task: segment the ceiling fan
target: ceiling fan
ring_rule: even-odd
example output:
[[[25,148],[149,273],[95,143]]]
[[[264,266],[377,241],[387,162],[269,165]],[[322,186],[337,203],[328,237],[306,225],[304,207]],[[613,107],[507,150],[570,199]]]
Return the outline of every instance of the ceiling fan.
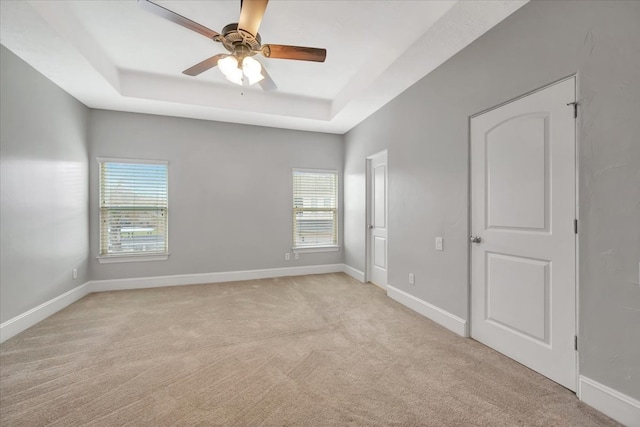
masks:
[[[258,82],[264,90],[275,90],[276,86],[264,67],[252,57],[259,53],[267,58],[300,60],[318,62],[324,62],[326,58],[326,49],[274,44],[261,45],[261,37],[258,30],[267,6],[268,0],[241,0],[241,8],[239,22],[226,25],[221,34],[148,0],[138,0],[138,4],[145,10],[198,33],[223,45],[231,53],[227,54],[217,54],[183,71],[185,75],[196,76],[209,69],[218,66],[226,78],[232,82],[241,85],[246,82],[251,85]]]

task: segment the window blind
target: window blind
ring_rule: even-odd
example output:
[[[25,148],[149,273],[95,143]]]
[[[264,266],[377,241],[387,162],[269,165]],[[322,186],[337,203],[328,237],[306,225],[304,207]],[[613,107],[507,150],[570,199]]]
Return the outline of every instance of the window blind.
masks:
[[[338,242],[338,182],[337,172],[329,171],[319,171],[299,170],[293,169],[293,247],[298,248],[328,246],[336,246]]]
[[[136,163],[124,160],[99,160],[100,199],[100,256],[148,254],[168,254],[168,166],[166,162],[143,162]]]

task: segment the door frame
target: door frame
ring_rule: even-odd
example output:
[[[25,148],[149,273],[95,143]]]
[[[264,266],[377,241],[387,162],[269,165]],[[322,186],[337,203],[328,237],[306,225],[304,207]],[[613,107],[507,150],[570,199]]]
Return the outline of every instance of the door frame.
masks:
[[[580,238],[579,183],[579,143],[581,139],[579,134],[581,115],[579,111],[580,80],[578,73],[573,73],[520,95],[478,112],[468,117],[468,165],[467,169],[468,175],[468,218],[466,235],[470,236],[472,228],[472,196],[471,167],[472,162],[471,153],[471,122],[473,118],[540,91],[567,80],[575,79],[575,96],[578,114],[574,122],[575,130],[574,150],[575,170],[574,184],[575,204],[575,217],[578,222],[578,231],[575,236],[575,336],[579,337],[580,325],[580,285],[579,268],[580,264],[579,253]],[[472,277],[471,264],[472,248],[471,243],[467,241],[468,248],[467,257],[467,273],[468,278],[467,299],[468,306],[467,310],[468,322],[467,337],[472,338],[473,328],[472,321]],[[576,371],[575,386],[577,395],[579,389],[580,363],[578,343],[575,357]]]
[[[371,234],[369,231],[369,226],[373,220],[372,202],[373,198],[373,189],[371,184],[372,176],[372,159],[384,153],[387,159],[387,165],[385,178],[386,180],[385,192],[386,190],[385,201],[388,207],[388,150],[386,148],[370,155],[365,158],[365,206],[365,263],[364,282],[368,283],[371,277],[371,261],[372,249]],[[387,266],[388,268],[388,246],[387,248]],[[387,218],[387,234],[388,232],[388,216]],[[383,289],[387,290],[387,282]],[[388,243],[388,233],[387,235],[387,245]],[[387,210],[387,217],[388,215],[388,209]]]

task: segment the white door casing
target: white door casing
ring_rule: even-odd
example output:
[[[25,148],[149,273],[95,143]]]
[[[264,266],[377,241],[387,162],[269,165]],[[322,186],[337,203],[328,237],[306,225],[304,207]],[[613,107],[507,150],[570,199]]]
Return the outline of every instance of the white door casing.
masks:
[[[387,285],[387,236],[388,232],[387,197],[387,152],[386,150],[367,158],[368,165],[367,169],[368,205],[367,209],[368,223],[368,236],[367,241],[369,246],[368,251],[367,269],[368,271],[367,280],[385,289]]]
[[[482,240],[471,244],[471,336],[575,392],[577,383],[574,338],[576,331],[576,235],[574,229],[576,214],[576,197],[575,188],[576,170],[574,109],[569,104],[575,101],[575,76],[471,118],[471,235]]]

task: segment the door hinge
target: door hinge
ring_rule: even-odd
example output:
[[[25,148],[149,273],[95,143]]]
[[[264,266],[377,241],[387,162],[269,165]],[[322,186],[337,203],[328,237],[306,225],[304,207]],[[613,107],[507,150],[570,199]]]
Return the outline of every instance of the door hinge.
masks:
[[[574,233],[577,234],[578,234],[578,220],[576,219],[574,219]]]
[[[566,104],[568,106],[573,106],[573,117],[576,118],[578,117],[578,102],[574,101]]]
[[[577,335],[574,335],[574,350],[578,351],[578,339]]]

